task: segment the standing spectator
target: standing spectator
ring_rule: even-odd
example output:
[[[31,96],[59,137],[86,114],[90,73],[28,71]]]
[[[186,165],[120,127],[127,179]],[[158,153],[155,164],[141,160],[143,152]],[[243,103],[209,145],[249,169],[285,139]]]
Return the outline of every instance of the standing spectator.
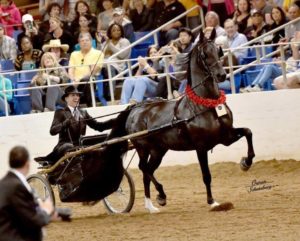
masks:
[[[21,51],[21,40],[24,36],[28,36],[30,38],[33,45],[33,48],[37,49],[41,49],[43,42],[44,35],[41,31],[40,33],[39,30],[38,26],[31,15],[30,14],[26,14],[22,16],[22,32],[18,35],[17,40],[18,49]]]
[[[219,18],[220,23],[222,26],[226,19],[231,18],[234,12],[234,1],[232,0],[211,0],[209,1],[208,2],[208,11],[213,11],[217,13]]]
[[[8,36],[13,37],[13,32],[14,28],[18,27],[18,25],[21,25],[21,15],[19,9],[18,9],[13,1],[14,0],[1,0],[0,7],[0,23],[4,25],[6,28],[6,32]]]
[[[232,19],[227,19],[224,23],[224,27],[226,32],[226,36],[225,34],[227,44],[229,48],[234,48],[238,47],[243,44],[247,43],[248,41],[245,35],[240,33],[237,31],[238,27]],[[241,63],[241,60],[245,57],[247,57],[247,49],[239,49],[237,50],[232,50],[233,53],[240,63]],[[222,38],[223,36],[219,37],[217,38]]]
[[[90,77],[99,75],[103,62],[104,57],[102,52],[96,49],[92,48],[92,36],[88,33],[84,33],[79,35],[78,41],[80,46],[80,51],[75,51],[71,53],[69,65],[70,65],[69,72],[69,76],[73,83],[77,86],[79,82],[85,82],[85,84],[78,85],[78,89],[83,92],[83,99],[89,107],[92,106],[92,99],[90,89],[90,85],[86,82],[88,82]]]
[[[26,148],[21,146],[14,146],[9,153],[9,163],[10,169],[5,177],[0,182],[0,234],[1,240],[21,240],[42,241],[42,227],[48,224],[55,213],[53,204],[48,198],[44,201],[36,199],[30,186],[26,180],[26,175],[28,175],[30,167],[29,154]]]
[[[200,24],[200,16],[199,9],[197,8],[187,14],[187,27],[191,29],[192,30],[199,26]],[[179,1],[185,8],[187,10],[193,7],[198,5],[197,1],[195,0],[179,0]],[[198,33],[198,30],[196,35],[194,32],[194,36],[196,37]]]
[[[42,19],[45,20],[49,19],[50,13],[52,9],[52,5],[55,6],[60,9],[58,17],[63,17],[59,14],[62,14],[62,10],[64,6],[65,0],[39,0],[39,11],[40,15],[44,18]],[[53,5],[54,4],[56,5]]]
[[[40,63],[40,59],[42,55],[42,51],[41,50],[33,49],[33,46],[31,40],[28,36],[23,36],[21,40],[21,53],[17,55],[17,57],[15,63],[15,69],[19,71],[22,70],[30,70],[38,68]]]
[[[113,12],[113,23],[116,23],[122,26],[124,30],[124,37],[130,41],[131,43],[135,41],[134,34],[134,29],[131,21],[129,20],[125,17],[125,13],[123,9],[121,8],[115,8]]]
[[[70,49],[69,50],[70,53],[73,50],[74,46],[73,36],[67,31],[62,28],[63,27],[63,23],[61,22],[60,18],[56,17],[50,17],[49,24],[50,22],[50,27],[48,35],[47,33],[44,39],[44,44],[49,42],[50,40],[55,39],[60,39],[61,43],[69,45]]]
[[[13,96],[12,92],[8,92],[4,93],[5,92],[0,92],[0,111],[1,113],[5,113],[5,104],[8,104],[7,105],[8,109],[8,113],[10,113],[10,107],[8,103],[8,101],[11,101]],[[5,86],[5,91],[12,90],[12,85],[11,80],[10,80],[2,75],[1,73],[0,76],[0,91],[3,91]],[[5,99],[4,96],[6,96],[6,98],[7,102],[5,103]],[[0,74],[1,72],[1,64],[0,66]],[[4,87],[3,85],[4,83]]]
[[[113,4],[113,0],[103,0],[102,3],[104,10],[104,11],[99,13],[98,18],[98,27],[100,28],[99,31],[101,30],[106,32],[110,24],[113,20],[113,10],[114,12]]]
[[[251,25],[251,17],[250,13],[251,9],[251,5],[249,0],[238,0],[237,3],[237,8],[235,12],[233,18],[238,27],[238,32],[244,34],[245,31],[247,27]]]
[[[152,30],[152,27],[154,19],[153,17],[154,17],[152,10],[149,10],[144,4],[142,0],[133,0],[134,9],[130,10],[129,15],[129,17],[132,22],[133,27],[135,32],[140,32]]]
[[[163,25],[176,17],[177,17],[186,11],[186,10],[182,4],[176,0],[163,0],[165,1],[156,2],[154,9],[154,28],[157,28]],[[167,44],[172,40],[176,39],[178,36],[178,31],[180,27],[184,27],[186,23],[186,17],[182,17],[181,19],[174,22],[164,27],[160,32],[160,46],[163,46]]]
[[[17,54],[17,49],[16,44],[14,39],[6,35],[5,34],[5,29],[3,25],[1,23],[0,25],[0,60],[11,60],[14,62],[16,58]]]

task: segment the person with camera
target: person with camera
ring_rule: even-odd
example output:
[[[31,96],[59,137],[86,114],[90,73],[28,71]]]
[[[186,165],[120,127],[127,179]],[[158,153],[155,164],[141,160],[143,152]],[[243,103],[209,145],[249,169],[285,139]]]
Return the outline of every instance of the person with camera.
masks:
[[[6,175],[0,181],[0,240],[3,241],[11,240],[18,241],[24,240],[39,241],[43,239],[42,231],[42,227],[46,226],[50,221],[58,219],[58,214],[53,204],[50,200],[51,199],[41,200],[35,197],[34,192],[26,180],[26,176],[29,172],[30,166],[30,159],[28,151],[24,146],[15,146],[10,150],[9,157],[9,163],[10,169]]]
[[[21,52],[22,51],[21,46],[21,39],[25,36],[29,37],[32,43],[34,49],[41,49],[43,43],[43,39],[44,37],[42,33],[39,30],[38,26],[34,20],[32,15],[28,14],[26,14],[22,16],[22,31],[17,37],[17,42],[18,48]]]

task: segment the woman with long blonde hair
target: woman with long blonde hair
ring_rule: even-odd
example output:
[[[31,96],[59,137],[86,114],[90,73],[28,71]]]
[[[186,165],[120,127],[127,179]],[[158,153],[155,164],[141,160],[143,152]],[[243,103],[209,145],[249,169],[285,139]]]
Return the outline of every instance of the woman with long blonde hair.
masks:
[[[31,86],[49,86],[58,84],[67,83],[69,79],[69,77],[65,69],[60,66],[54,54],[49,52],[43,54],[41,61],[41,69],[38,74],[33,77],[31,84]],[[35,113],[45,111],[52,111],[56,109],[56,104],[64,105],[64,103],[61,99],[62,94],[63,96],[63,91],[62,87],[58,86],[54,86],[50,87],[31,90],[32,111],[30,112]],[[45,105],[43,105],[43,96],[45,96]]]

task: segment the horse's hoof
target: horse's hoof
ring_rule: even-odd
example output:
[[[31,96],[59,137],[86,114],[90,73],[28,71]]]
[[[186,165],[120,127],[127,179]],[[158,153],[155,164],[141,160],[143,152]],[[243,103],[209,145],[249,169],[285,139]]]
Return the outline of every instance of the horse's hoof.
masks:
[[[214,205],[213,203],[211,206],[210,212],[211,211],[226,211],[230,210],[234,208],[234,205],[230,202],[225,202],[223,203]]]
[[[246,162],[247,158],[246,157],[242,157],[240,164],[240,167],[242,171],[248,171],[250,169],[251,165],[248,165]]]
[[[161,211],[153,205],[151,199],[149,198],[145,198],[145,207],[149,212],[150,213],[158,213]]]
[[[167,202],[166,203],[166,198],[163,198],[158,195],[157,195],[156,199],[157,203],[161,206],[165,206]]]

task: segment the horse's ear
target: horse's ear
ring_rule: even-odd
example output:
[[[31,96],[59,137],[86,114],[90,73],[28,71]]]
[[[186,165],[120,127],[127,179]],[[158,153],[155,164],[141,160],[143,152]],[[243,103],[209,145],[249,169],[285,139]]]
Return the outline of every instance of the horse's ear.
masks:
[[[205,37],[204,32],[203,33],[202,29],[200,29],[199,37],[199,41],[197,42],[202,43]]]
[[[214,41],[216,37],[216,31],[214,27],[213,29],[210,36],[210,40]]]

